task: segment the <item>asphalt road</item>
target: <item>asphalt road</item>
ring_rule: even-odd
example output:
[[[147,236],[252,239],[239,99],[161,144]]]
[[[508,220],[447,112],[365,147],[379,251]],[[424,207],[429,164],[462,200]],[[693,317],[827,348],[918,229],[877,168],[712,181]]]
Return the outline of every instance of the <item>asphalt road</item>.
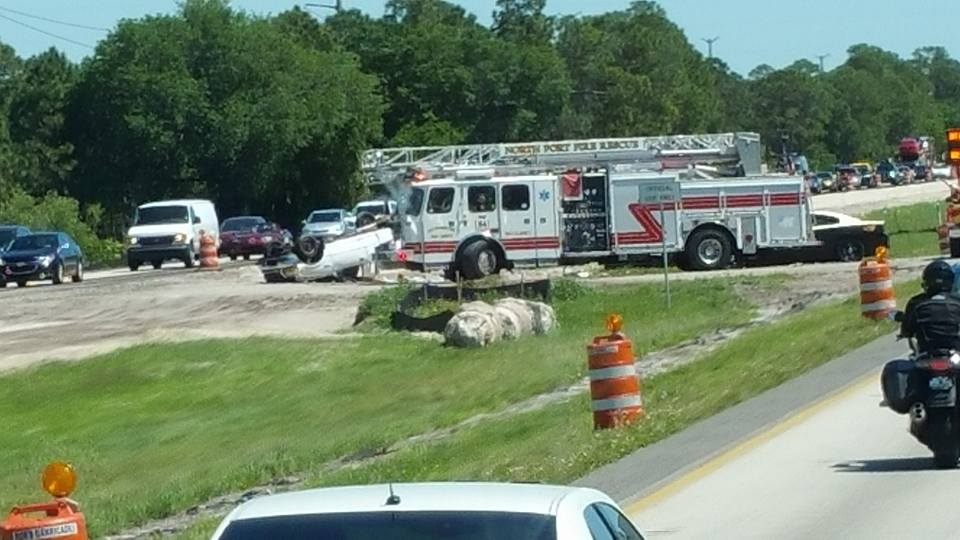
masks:
[[[907,418],[880,407],[879,368],[885,360],[904,352],[904,345],[887,336],[762,395],[727,410],[680,433],[595,472],[576,483],[601,488],[623,502],[626,513],[653,539],[710,539],[910,538],[941,539],[960,537],[960,516],[950,510],[960,471],[935,470],[929,451],[907,434]]]
[[[888,538],[948,539],[960,537],[960,513],[948,511],[960,480],[960,471],[934,470],[929,452],[906,433],[906,419],[878,406],[881,397],[875,372],[839,394],[817,405],[812,414],[795,417],[769,435],[762,433],[742,445],[739,452],[726,454],[688,473],[695,481],[659,498],[656,493],[632,507],[633,517],[654,539],[700,539],[704,538],[781,539],[842,538],[846,540]]]

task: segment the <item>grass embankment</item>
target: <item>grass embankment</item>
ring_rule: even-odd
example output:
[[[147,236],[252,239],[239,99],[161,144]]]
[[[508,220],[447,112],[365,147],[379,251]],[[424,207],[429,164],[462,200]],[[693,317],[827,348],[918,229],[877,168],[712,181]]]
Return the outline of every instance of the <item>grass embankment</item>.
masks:
[[[885,220],[885,230],[889,236],[891,254],[896,257],[934,256],[939,254],[938,239],[936,230],[939,225],[945,202],[928,202],[899,207],[876,210],[866,213],[864,219]]]
[[[859,301],[854,297],[842,302],[813,307],[772,324],[755,327],[689,365],[644,380],[645,420],[634,426],[617,430],[594,432],[588,394],[532,412],[490,421],[462,430],[442,441],[415,445],[370,465],[310,476],[307,485],[318,486],[376,482],[468,479],[475,480],[517,480],[567,483],[599,467],[664,438],[722,410],[757,395],[895,329],[893,323],[867,321],[859,316]],[[218,520],[205,520],[179,537],[194,540],[209,537]],[[917,280],[897,285],[897,297],[905,300],[920,289]],[[885,359],[877,358],[878,367]]]
[[[412,435],[455,424],[467,418],[573,382],[585,373],[584,344],[602,325],[603,316],[610,311],[622,312],[639,354],[750,320],[753,309],[734,292],[735,280],[675,283],[672,310],[665,311],[659,285],[586,289],[569,284],[554,303],[563,328],[550,336],[500,343],[483,350],[451,350],[435,342],[393,334],[324,341],[263,339],[221,340],[138,346],[80,362],[42,365],[1,377],[0,416],[6,421],[0,436],[0,507],[38,498],[37,473],[46,461],[57,458],[73,461],[81,477],[75,497],[82,501],[94,536],[181,511],[213,496],[253,485],[293,472],[311,471],[334,458],[381,448]]]

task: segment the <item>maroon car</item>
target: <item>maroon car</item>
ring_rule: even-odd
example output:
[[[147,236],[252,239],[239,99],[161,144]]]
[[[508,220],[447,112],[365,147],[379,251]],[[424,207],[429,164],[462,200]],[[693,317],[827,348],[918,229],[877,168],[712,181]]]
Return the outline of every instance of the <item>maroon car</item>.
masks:
[[[232,261],[241,256],[245,259],[249,259],[251,255],[263,255],[270,243],[277,242],[292,245],[293,241],[292,234],[288,231],[260,216],[241,216],[229,218],[224,221],[220,228],[220,239],[221,243],[219,251],[220,256],[229,256]]]

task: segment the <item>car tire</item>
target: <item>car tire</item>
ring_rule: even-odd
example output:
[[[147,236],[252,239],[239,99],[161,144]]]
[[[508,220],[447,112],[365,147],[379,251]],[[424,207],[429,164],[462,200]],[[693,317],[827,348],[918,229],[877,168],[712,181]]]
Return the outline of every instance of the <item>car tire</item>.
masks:
[[[230,253],[229,258],[232,261],[236,261],[237,259],[237,255],[235,254],[231,254]]]
[[[367,212],[361,212],[357,217],[355,227],[358,229],[367,226],[376,222],[376,217],[374,214]]]
[[[17,283],[18,287],[23,288],[27,286],[27,281],[23,280],[19,280],[21,281],[17,281]]]
[[[140,261],[128,261],[128,266],[130,270],[130,271],[134,271],[134,272],[138,270],[140,266]]]
[[[685,251],[687,261],[690,267],[695,270],[715,270],[727,268],[731,265],[733,254],[733,246],[727,233],[714,228],[708,228],[697,231],[689,237]]]
[[[162,269],[163,261],[161,260],[155,260],[151,262],[153,268],[157,270],[158,270]]]
[[[477,279],[481,279],[495,273],[501,268],[502,264],[496,252],[491,244],[483,240],[477,240],[465,247],[461,254],[458,262],[458,266],[463,277],[468,280]]]
[[[64,283],[64,271],[62,263],[55,261],[52,274],[52,284],[57,285]]]
[[[322,259],[325,248],[325,244],[322,238],[311,236],[301,236],[297,244],[298,250],[304,262],[310,264],[318,262]]]
[[[251,256],[250,254],[244,254],[243,256],[243,260],[248,261],[250,260]]]
[[[857,262],[863,259],[865,252],[864,244],[859,240],[855,238],[843,238],[838,240],[834,247],[834,252],[840,262]]]
[[[84,275],[83,261],[78,261],[76,270],[74,274],[71,278],[73,283],[79,283],[83,281]]]
[[[194,266],[194,254],[192,250],[192,248],[188,253],[186,257],[182,259],[184,264],[186,268],[193,268]]]
[[[0,288],[6,288],[8,284],[8,282],[4,281],[0,281]]]

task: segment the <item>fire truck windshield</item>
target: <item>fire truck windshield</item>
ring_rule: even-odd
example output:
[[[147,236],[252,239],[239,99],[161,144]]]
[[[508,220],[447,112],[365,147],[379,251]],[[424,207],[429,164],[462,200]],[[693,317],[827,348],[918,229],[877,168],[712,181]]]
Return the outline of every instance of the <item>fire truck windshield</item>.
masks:
[[[413,188],[408,197],[405,212],[407,215],[414,216],[419,216],[423,205],[424,195],[424,190],[421,188]]]

